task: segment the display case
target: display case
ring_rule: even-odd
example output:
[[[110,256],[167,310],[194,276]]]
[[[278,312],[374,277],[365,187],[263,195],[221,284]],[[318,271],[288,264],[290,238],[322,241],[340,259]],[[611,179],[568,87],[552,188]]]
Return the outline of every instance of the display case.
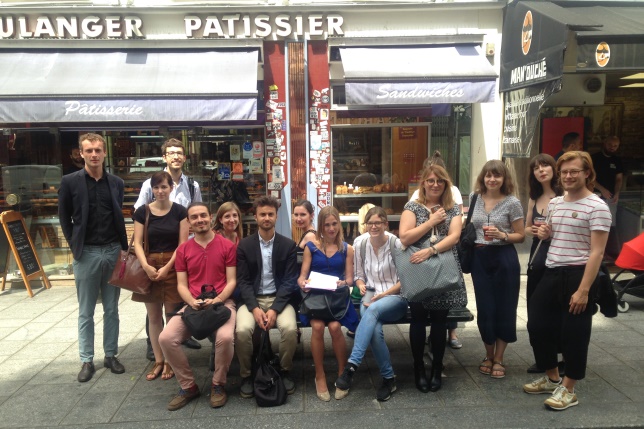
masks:
[[[332,153],[333,203],[340,213],[342,221],[348,224],[346,235],[349,240],[358,235],[359,214],[361,207],[368,203],[380,206],[387,212],[390,223],[390,229],[396,229],[403,208],[409,197],[409,184],[416,182],[416,175],[427,155],[427,126],[399,127],[365,127],[343,126],[332,128]]]

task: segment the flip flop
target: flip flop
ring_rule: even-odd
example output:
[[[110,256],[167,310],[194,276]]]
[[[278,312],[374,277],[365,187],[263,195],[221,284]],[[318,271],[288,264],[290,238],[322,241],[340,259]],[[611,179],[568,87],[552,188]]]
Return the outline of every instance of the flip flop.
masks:
[[[492,369],[490,374],[491,378],[500,379],[504,378],[505,376],[506,369],[503,363],[504,362],[499,362],[495,361],[493,364]],[[494,373],[499,373],[502,375],[494,375]]]
[[[481,361],[481,363],[478,368],[480,373],[484,375],[490,375],[492,372],[493,364],[492,359],[491,359],[487,357]],[[489,363],[489,365],[487,364],[485,363]]]
[[[174,372],[169,363],[165,362],[164,365],[162,376],[163,381],[164,380],[168,380],[174,377],[175,376]]]
[[[160,373],[161,375],[161,370],[157,371],[157,367],[163,369],[164,363],[162,362],[155,362],[152,368],[146,375],[146,380],[148,381],[152,381],[159,377]]]

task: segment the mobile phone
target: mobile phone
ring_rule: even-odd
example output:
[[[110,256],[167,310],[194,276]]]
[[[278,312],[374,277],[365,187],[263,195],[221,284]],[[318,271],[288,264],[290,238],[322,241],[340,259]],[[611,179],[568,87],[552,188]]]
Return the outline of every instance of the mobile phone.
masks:
[[[439,205],[435,205],[430,208],[431,213],[434,213],[440,209],[442,207]]]

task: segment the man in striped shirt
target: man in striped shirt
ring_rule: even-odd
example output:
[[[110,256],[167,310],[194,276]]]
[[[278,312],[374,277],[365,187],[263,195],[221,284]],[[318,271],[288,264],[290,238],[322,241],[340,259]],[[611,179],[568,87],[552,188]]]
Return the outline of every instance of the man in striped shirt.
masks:
[[[557,168],[565,195],[551,200],[548,209],[549,222],[539,228],[538,237],[543,240],[551,240],[546,262],[546,272],[533,294],[528,326],[538,367],[547,368],[545,376],[524,386],[524,392],[532,394],[552,394],[543,404],[553,410],[564,410],[579,403],[574,390],[576,382],[584,378],[592,325],[592,315],[597,311],[593,300],[597,293],[596,281],[611,225],[611,215],[606,203],[593,193],[595,177],[592,161],[588,152],[571,151],[563,154],[557,162]],[[557,350],[561,348],[565,362],[565,378],[560,378],[557,363]]]

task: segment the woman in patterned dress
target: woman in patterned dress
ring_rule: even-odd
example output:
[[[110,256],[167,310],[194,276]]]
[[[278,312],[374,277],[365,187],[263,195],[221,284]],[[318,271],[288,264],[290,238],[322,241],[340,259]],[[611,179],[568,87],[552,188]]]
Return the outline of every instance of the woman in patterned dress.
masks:
[[[505,377],[505,368],[503,359],[508,343],[516,342],[516,324],[520,282],[520,265],[514,243],[523,243],[525,236],[523,209],[519,200],[513,196],[514,186],[509,170],[501,160],[491,160],[485,164],[477,179],[477,191],[479,195],[474,207],[469,208],[473,210],[471,221],[475,226],[477,235],[471,271],[477,306],[477,323],[486,351],[486,356],[479,366],[479,371],[483,374],[499,379]]]
[[[462,230],[462,216],[458,206],[454,201],[451,190],[452,182],[446,170],[438,165],[432,165],[423,170],[419,198],[407,203],[401,216],[399,229],[401,242],[406,246],[412,245],[421,247],[430,239],[431,246],[418,251],[411,256],[411,263],[419,263],[442,252],[453,252],[457,258],[456,247]],[[456,290],[433,296],[422,302],[409,302],[412,318],[409,335],[414,363],[415,385],[421,392],[436,391],[441,388],[441,375],[447,338],[447,317],[449,309],[467,306],[467,297],[464,283],[462,280],[460,287]],[[430,343],[433,359],[430,380],[426,378],[423,357],[426,334],[426,322],[428,314],[431,318]]]

